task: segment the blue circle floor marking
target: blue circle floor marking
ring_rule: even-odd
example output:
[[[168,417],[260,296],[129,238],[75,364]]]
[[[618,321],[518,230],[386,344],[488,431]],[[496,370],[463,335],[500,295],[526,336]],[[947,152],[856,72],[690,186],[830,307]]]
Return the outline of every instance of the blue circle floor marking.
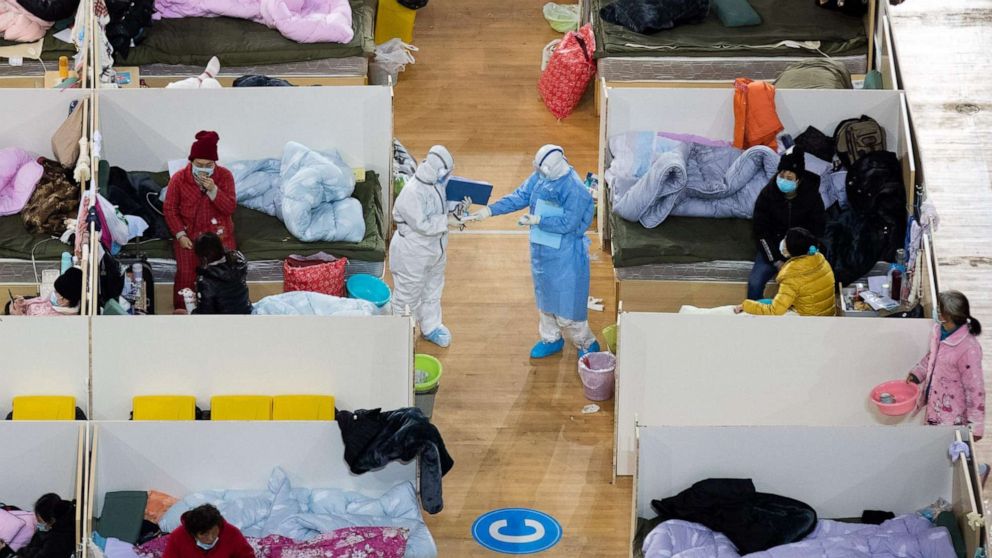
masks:
[[[548,514],[535,510],[523,508],[507,508],[490,511],[476,519],[472,526],[472,536],[481,546],[496,552],[506,554],[529,554],[541,552],[550,549],[562,539],[562,529],[559,523]]]

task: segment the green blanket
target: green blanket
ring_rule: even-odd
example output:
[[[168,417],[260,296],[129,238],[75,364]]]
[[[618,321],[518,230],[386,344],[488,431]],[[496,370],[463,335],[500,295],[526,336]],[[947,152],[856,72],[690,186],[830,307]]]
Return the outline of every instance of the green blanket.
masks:
[[[308,243],[300,241],[291,235],[282,222],[275,217],[239,206],[233,216],[238,249],[243,252],[249,261],[280,260],[291,254],[307,255],[322,251],[340,257],[363,261],[380,262],[385,260],[385,241],[382,229],[384,221],[379,178],[374,172],[367,172],[365,181],[357,184],[353,196],[361,202],[364,210],[366,229],[365,237],[359,243],[325,242]],[[38,260],[57,260],[69,247],[55,240],[47,242],[45,235],[32,235],[26,232],[20,214],[0,218],[0,258],[30,260],[32,250],[36,247],[34,257]],[[137,245],[131,243],[123,248],[122,253],[131,256],[141,253],[150,258],[173,259],[172,241],[154,240]],[[163,185],[168,182],[168,172],[153,175],[156,181]]]
[[[713,9],[703,23],[682,25],[651,35],[637,34],[621,26],[605,22],[599,16],[599,9],[615,0],[593,0],[592,9],[593,26],[596,34],[596,57],[615,56],[636,57],[703,56],[736,57],[751,56],[761,57],[780,56],[820,56],[816,51],[786,47],[770,48],[752,48],[761,45],[772,45],[785,40],[821,42],[820,51],[829,56],[863,55],[867,53],[867,40],[863,19],[820,8],[811,0],[749,0],[762,19],[762,25],[732,28],[723,27]]]
[[[639,224],[627,221],[613,214],[611,215],[613,263],[615,267],[623,267],[654,264],[707,262],[716,260],[737,261],[753,261],[756,249],[753,238],[751,221],[746,219],[722,219],[687,217],[669,217],[655,229],[648,229]]]
[[[55,32],[53,27],[45,34],[41,59],[45,61],[57,61],[62,56],[67,56],[71,59],[78,52],[73,44],[62,42],[54,37]],[[17,45],[22,43],[0,39],[0,47]],[[51,70],[57,70],[58,66],[54,66]],[[70,67],[73,65],[70,60]]]
[[[364,56],[373,47],[367,37],[371,32],[372,6],[367,6],[365,0],[350,0],[353,12],[354,38],[348,44],[328,43],[298,43],[284,37],[278,31],[254,22],[231,18],[197,18],[163,19],[155,22],[147,30],[147,36],[138,46],[131,48],[126,58],[114,60],[118,66],[137,66],[159,64],[205,66],[213,56],[217,56],[222,68],[303,62],[317,60]]]

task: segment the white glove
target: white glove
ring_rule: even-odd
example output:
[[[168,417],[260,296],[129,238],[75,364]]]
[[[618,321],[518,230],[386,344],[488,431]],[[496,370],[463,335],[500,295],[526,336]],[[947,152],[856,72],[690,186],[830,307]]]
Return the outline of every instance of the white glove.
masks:
[[[492,216],[491,210],[488,206],[484,206],[484,207],[477,211],[470,214],[464,221],[481,221]]]
[[[448,214],[447,218],[448,228],[451,229],[464,230],[465,226],[464,221],[455,213],[453,212]]]
[[[523,226],[535,226],[539,224],[541,220],[540,215],[530,214],[529,213],[523,215],[518,221],[518,225]]]

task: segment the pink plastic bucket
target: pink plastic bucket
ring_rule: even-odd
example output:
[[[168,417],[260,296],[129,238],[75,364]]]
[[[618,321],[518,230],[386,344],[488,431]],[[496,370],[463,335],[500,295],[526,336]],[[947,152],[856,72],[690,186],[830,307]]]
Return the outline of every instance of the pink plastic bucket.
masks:
[[[900,416],[908,414],[915,408],[919,393],[919,386],[902,380],[894,380],[880,384],[872,389],[870,397],[872,401],[879,409],[882,414],[889,416]],[[893,403],[883,403],[880,399],[881,393],[887,393],[893,396],[896,401]]]
[[[613,396],[615,377],[616,359],[614,355],[608,352],[595,352],[583,356],[578,363],[579,373],[584,389],[585,398],[594,401],[601,401],[609,399]]]

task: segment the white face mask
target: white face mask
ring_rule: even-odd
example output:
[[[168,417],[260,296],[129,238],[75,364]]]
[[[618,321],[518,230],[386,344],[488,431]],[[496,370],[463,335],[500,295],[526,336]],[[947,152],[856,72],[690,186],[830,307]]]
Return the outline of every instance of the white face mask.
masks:
[[[202,542],[198,540],[196,541],[196,545],[200,548],[204,550],[209,550],[215,547],[219,539],[219,537],[212,542],[208,544]]]
[[[786,247],[785,238],[780,241],[779,247],[780,253],[787,259],[791,257]]]

